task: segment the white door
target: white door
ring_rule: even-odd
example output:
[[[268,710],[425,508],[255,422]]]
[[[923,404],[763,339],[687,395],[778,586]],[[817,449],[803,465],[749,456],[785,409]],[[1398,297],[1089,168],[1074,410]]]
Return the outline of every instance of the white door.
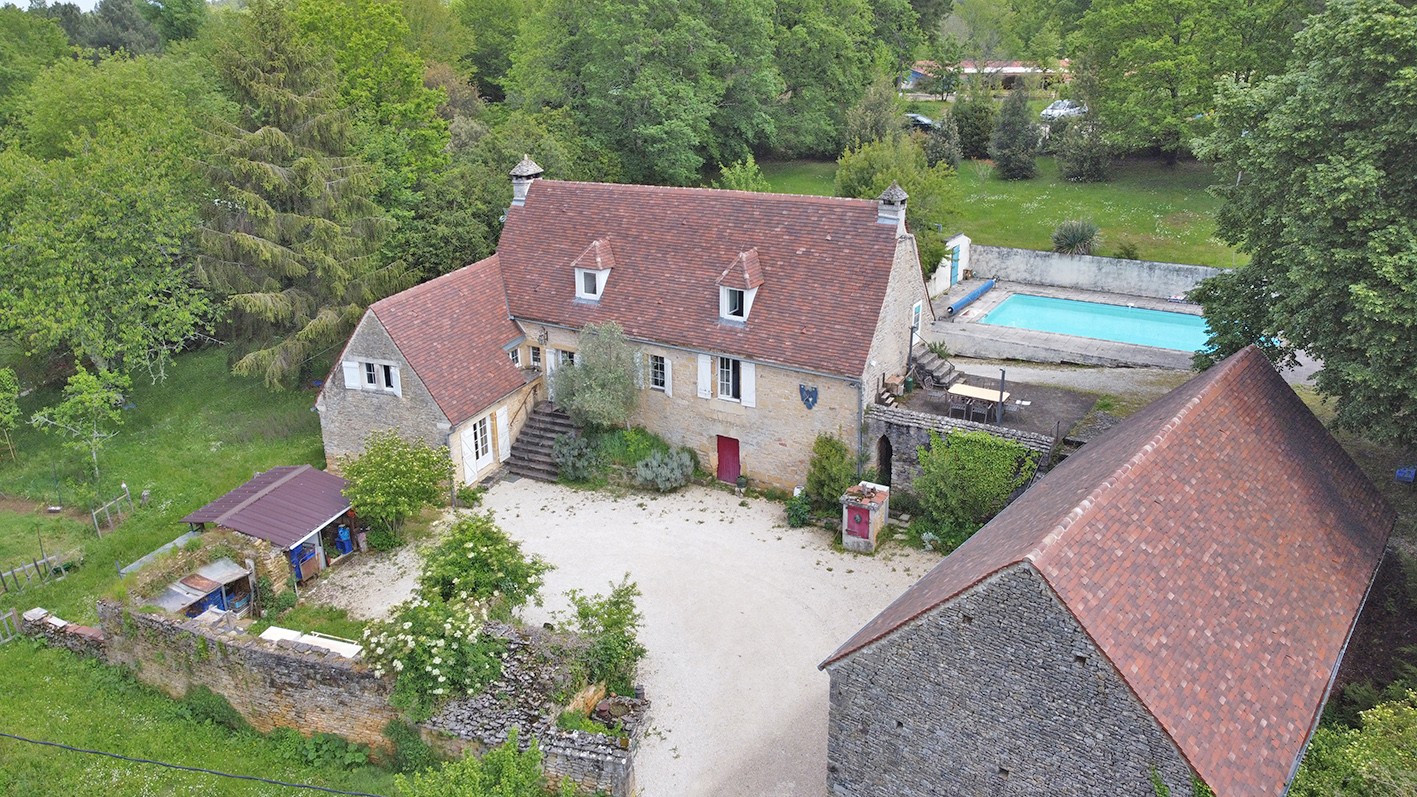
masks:
[[[493,462],[491,434],[488,417],[482,417],[463,430],[462,437],[463,473],[464,482],[473,483],[481,471]]]
[[[498,461],[506,461],[509,457],[512,443],[509,420],[509,414],[506,406],[496,410],[496,425],[498,456]]]
[[[548,395],[548,399],[554,403],[555,399],[554,380],[554,372],[558,366],[558,352],[553,348],[547,347],[544,352],[543,362],[544,362],[545,375],[544,379],[547,389]]]

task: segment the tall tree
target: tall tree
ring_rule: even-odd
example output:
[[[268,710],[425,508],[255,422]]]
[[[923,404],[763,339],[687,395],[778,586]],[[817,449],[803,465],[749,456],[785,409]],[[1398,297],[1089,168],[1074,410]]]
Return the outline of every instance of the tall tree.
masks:
[[[199,32],[206,19],[207,9],[207,0],[143,0],[143,4],[139,7],[165,43],[194,38]]]
[[[376,254],[378,242],[389,226],[388,218],[372,198],[375,190],[370,167],[355,157],[348,112],[340,106],[332,70],[298,31],[286,8],[275,0],[253,0],[232,33],[217,45],[214,60],[229,91],[241,108],[236,124],[216,123],[211,131],[215,153],[206,166],[218,197],[205,205],[198,273],[206,285],[228,298],[231,331],[241,345],[233,368],[239,374],[260,376],[269,384],[289,383],[315,355],[345,337],[368,304],[408,284],[403,274],[382,264]]]
[[[843,133],[846,113],[873,80],[876,49],[873,18],[868,0],[781,0],[775,7],[775,59],[785,87],[776,110],[777,152],[787,157],[837,155],[846,143]]]
[[[1224,293],[1200,291],[1214,334],[1199,360],[1202,366],[1251,341],[1273,346],[1283,362],[1296,350],[1306,351],[1324,363],[1315,383],[1320,392],[1338,398],[1337,424],[1385,440],[1417,444],[1417,186],[1417,148],[1412,147],[1417,102],[1417,10],[1390,0],[1335,0],[1297,38],[1293,61],[1286,72],[1254,84],[1226,84],[1217,105],[1217,128],[1200,149],[1218,162],[1219,191],[1224,198],[1218,229],[1225,241],[1253,255],[1249,265],[1223,277]],[[1247,318],[1259,329],[1243,327]]]
[[[929,167],[923,147],[915,136],[898,136],[894,138],[865,144],[841,155],[835,181],[835,191],[838,196],[875,199],[895,181],[908,193],[907,226],[916,237],[922,269],[928,276],[944,255],[944,232],[955,217],[961,197],[956,172],[945,161]]]
[[[88,453],[92,460],[95,483],[100,477],[98,453],[110,439],[116,436],[123,422],[122,411],[124,392],[130,388],[130,381],[126,376],[102,370],[95,374],[80,366],[75,374],[70,377],[63,392],[64,399],[54,406],[41,410],[32,416],[30,423],[37,428],[69,438],[65,445],[76,450]]]
[[[512,57],[520,25],[541,4],[536,0],[454,0],[450,8],[466,27],[476,31],[475,46],[468,57],[480,92],[492,101],[500,101],[506,98],[505,80],[512,64]]]
[[[1021,89],[1011,91],[1003,104],[997,124],[990,140],[989,152],[995,163],[1000,176],[1007,180],[1030,179],[1037,175],[1036,164],[1038,133],[1029,108],[1027,92]]]
[[[65,32],[56,22],[37,14],[29,13],[10,5],[2,5],[0,9],[0,127],[4,126],[13,112],[13,100],[48,65],[63,58],[69,49]]]

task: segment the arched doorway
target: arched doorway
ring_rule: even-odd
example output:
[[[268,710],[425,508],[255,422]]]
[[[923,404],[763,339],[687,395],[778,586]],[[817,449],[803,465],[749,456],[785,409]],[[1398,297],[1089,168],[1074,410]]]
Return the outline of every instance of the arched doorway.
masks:
[[[891,482],[892,457],[893,449],[888,436],[882,434],[877,443],[877,455],[876,459],[879,483],[886,486],[890,486]]]

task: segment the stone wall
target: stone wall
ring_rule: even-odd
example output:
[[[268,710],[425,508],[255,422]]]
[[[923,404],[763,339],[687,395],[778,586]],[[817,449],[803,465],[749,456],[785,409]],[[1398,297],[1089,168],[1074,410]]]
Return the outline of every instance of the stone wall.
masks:
[[[1186,293],[1207,277],[1220,273],[1223,269],[1191,265],[1076,255],[971,244],[971,267],[976,275],[982,277],[997,277],[1002,280],[1164,299]]]
[[[22,614],[21,633],[44,640],[50,646],[63,648],[75,653],[103,658],[107,643],[107,636],[99,629],[70,623],[53,615],[46,609],[35,607]]]
[[[704,470],[715,474],[717,466],[717,435],[739,439],[741,472],[754,483],[789,488],[804,481],[813,442],[818,434],[829,434],[843,440],[851,451],[857,449],[857,416],[862,395],[854,380],[786,369],[761,362],[755,363],[756,407],[744,407],[740,402],[697,396],[698,352],[632,341],[643,354],[646,370],[650,355],[664,356],[672,378],[669,392],[643,387],[639,407],[630,422],[656,433],[674,445],[694,449]],[[576,350],[576,332],[551,327],[548,346],[564,350]],[[817,401],[810,410],[801,399],[802,387],[816,389]],[[528,336],[534,338],[540,327],[529,323]]]
[[[911,339],[912,306],[918,302],[922,305],[921,330],[925,329],[934,318],[921,272],[915,237],[906,233],[899,236],[887,287],[870,349],[864,377],[868,399],[879,391],[882,376],[904,375]],[[862,307],[863,315],[868,308]]]
[[[891,443],[891,486],[907,490],[920,470],[918,449],[929,445],[931,431],[944,435],[952,431],[982,431],[1001,438],[1013,441],[1041,454],[1048,452],[1053,444],[1052,438],[1030,432],[914,411],[902,408],[872,404],[865,412],[866,440],[870,463],[880,468],[877,444],[883,435]]]
[[[401,715],[387,703],[393,679],[377,677],[362,664],[319,649],[302,650],[288,642],[276,644],[237,632],[224,631],[191,620],[179,621],[165,615],[130,612],[115,604],[101,601],[98,608],[102,628],[108,640],[105,655],[109,663],[127,666],[143,681],[176,698],[184,696],[191,687],[201,685],[224,697],[256,730],[268,731],[278,727],[294,728],[308,734],[325,731],[374,748],[388,746],[382,732],[387,724]]]
[[[365,439],[371,431],[393,428],[412,440],[422,440],[435,447],[448,445],[449,422],[422,381],[409,366],[385,329],[372,311],[367,311],[334,366],[317,402],[326,457],[333,471],[339,457],[361,453]],[[402,395],[370,390],[350,389],[345,383],[341,362],[360,359],[398,362]]]
[[[1175,797],[1191,796],[1191,771],[1171,741],[1032,567],[1024,563],[1003,571],[879,641],[828,667],[831,676],[828,763],[829,794],[835,797],[973,797],[977,795],[1083,797],[1154,797],[1150,774],[1156,771]]]

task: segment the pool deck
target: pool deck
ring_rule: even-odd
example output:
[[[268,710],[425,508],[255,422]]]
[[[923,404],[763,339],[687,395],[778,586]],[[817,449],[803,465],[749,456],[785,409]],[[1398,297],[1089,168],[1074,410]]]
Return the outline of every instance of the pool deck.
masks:
[[[954,354],[967,357],[1108,366],[1140,366],[1188,370],[1191,366],[1191,353],[1167,349],[978,323],[991,310],[1014,293],[1117,305],[1194,315],[1201,315],[1199,305],[1154,298],[999,281],[994,288],[953,317],[946,315],[947,306],[985,281],[976,279],[957,283],[949,292],[931,300],[937,319],[921,332],[927,340],[942,342]]]

